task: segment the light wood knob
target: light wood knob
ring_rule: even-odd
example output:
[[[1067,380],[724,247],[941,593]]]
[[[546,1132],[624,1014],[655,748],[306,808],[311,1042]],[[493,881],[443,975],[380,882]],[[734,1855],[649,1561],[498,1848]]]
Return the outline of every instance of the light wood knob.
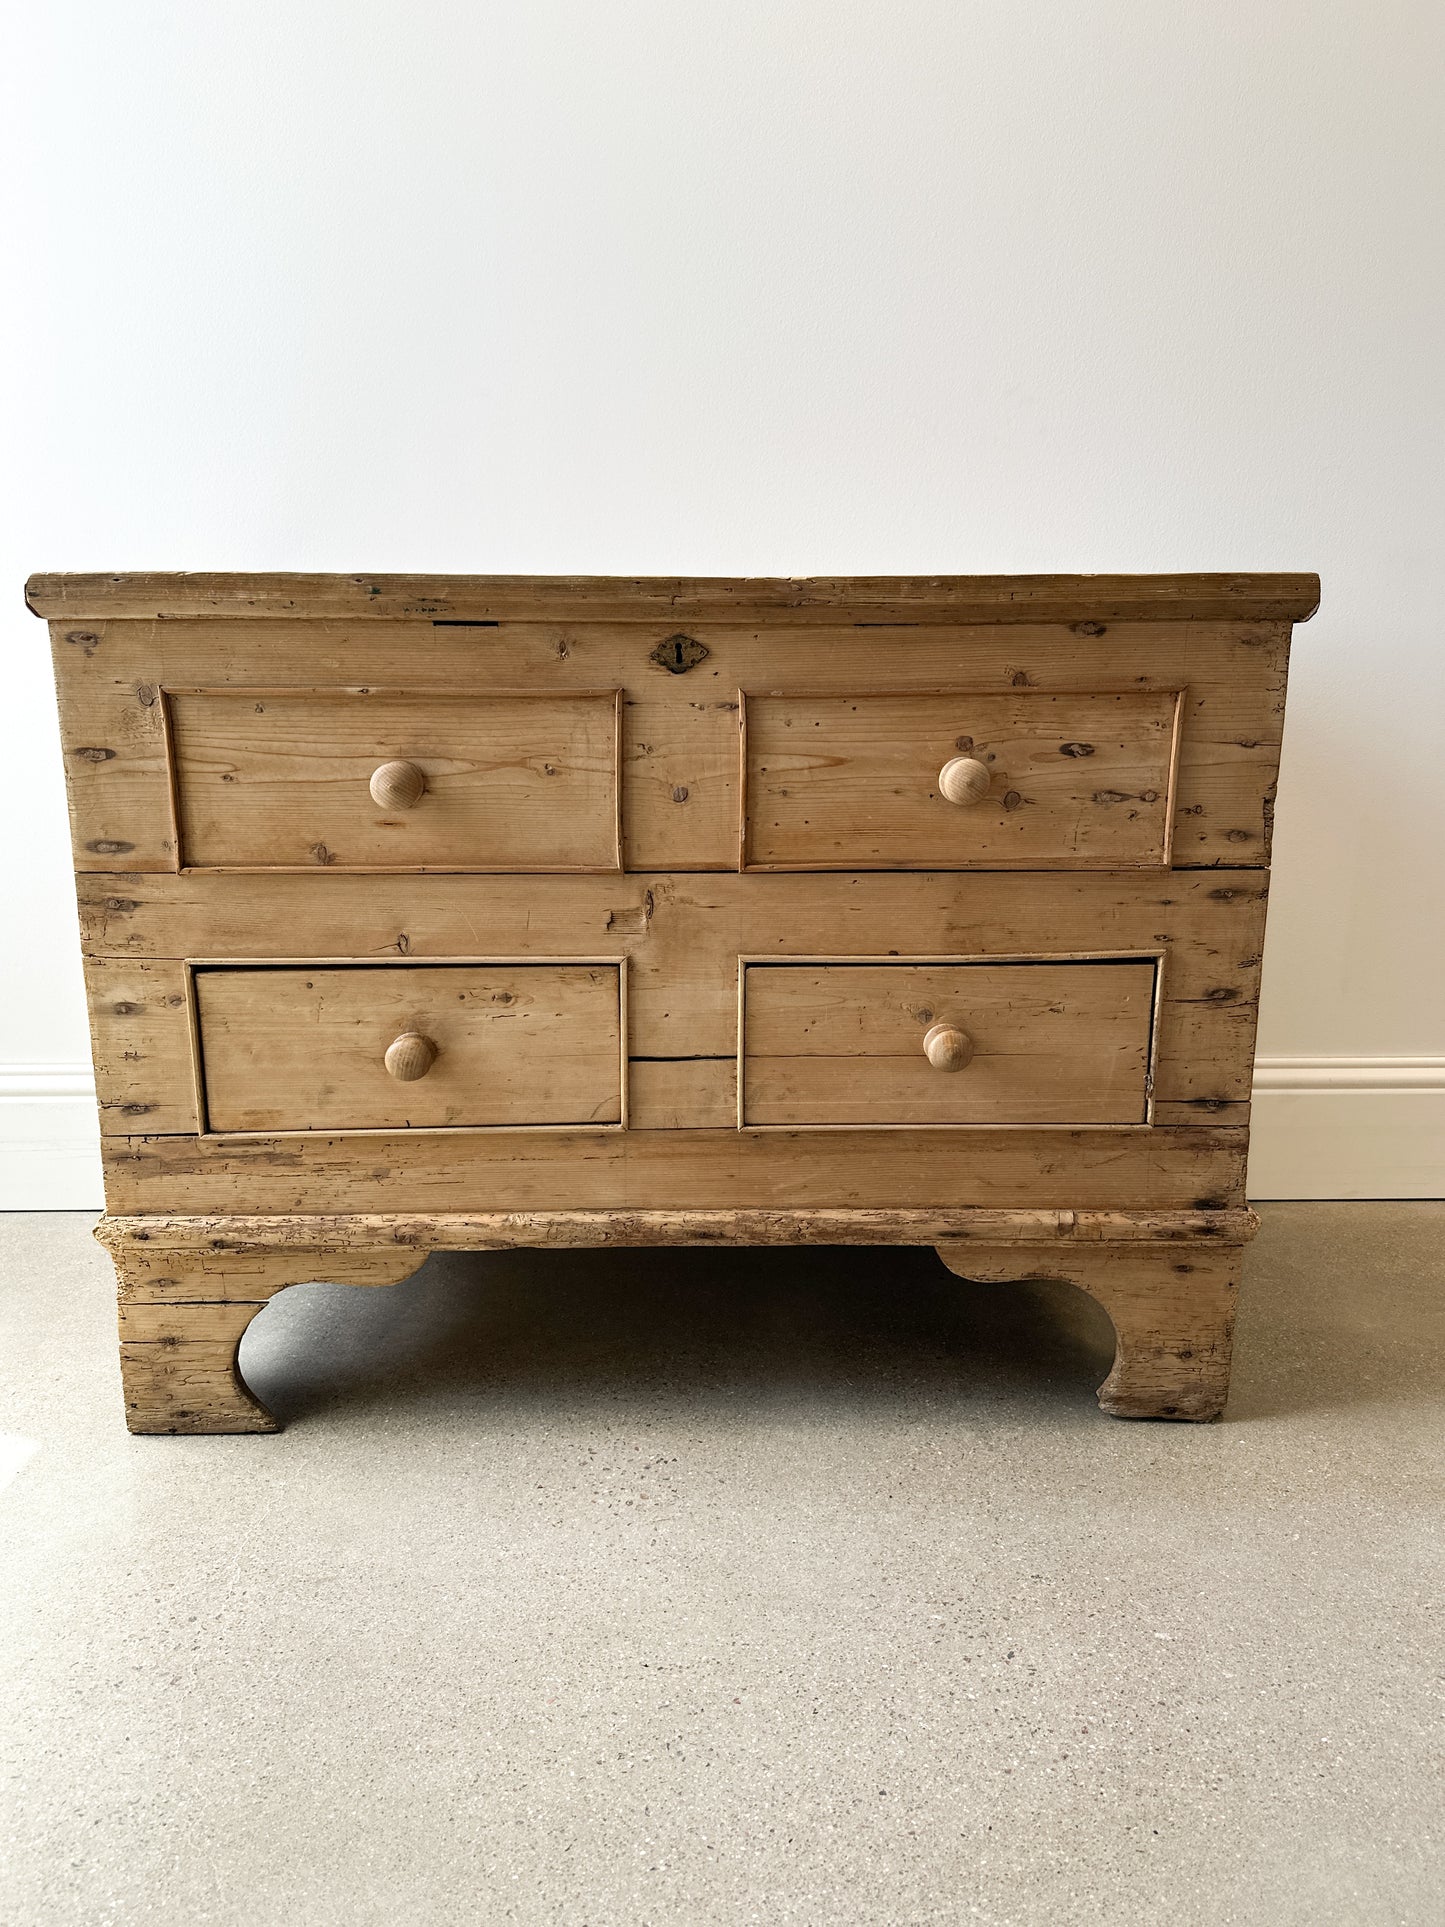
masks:
[[[384,763],[375,770],[370,779],[370,793],[377,806],[384,810],[406,810],[415,807],[427,789],[425,772],[413,762],[398,760]]]
[[[965,806],[976,804],[987,794],[991,783],[991,774],[986,764],[976,758],[961,756],[949,760],[941,769],[938,780],[939,789],[945,799],[954,805]]]
[[[962,1029],[946,1023],[937,1023],[930,1027],[923,1039],[925,1053],[930,1064],[937,1070],[949,1072],[959,1071],[968,1065],[974,1053],[973,1039]]]
[[[407,1032],[397,1037],[385,1052],[385,1068],[392,1077],[402,1082],[415,1081],[426,1075],[433,1065],[438,1055],[437,1046],[427,1037],[417,1032]]]

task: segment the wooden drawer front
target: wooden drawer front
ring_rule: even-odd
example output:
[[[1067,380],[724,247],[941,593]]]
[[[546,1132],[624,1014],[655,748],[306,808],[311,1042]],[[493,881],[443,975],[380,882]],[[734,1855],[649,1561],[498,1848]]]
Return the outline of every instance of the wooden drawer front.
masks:
[[[1148,1121],[1150,1058],[1157,971],[1154,959],[1099,959],[1091,961],[1002,963],[801,961],[742,964],[741,1125],[748,1126],[1031,1124],[1140,1125]],[[949,1029],[962,1033],[973,1054],[961,1069],[935,1068],[924,1040]]]
[[[1169,691],[1081,694],[1022,691],[1008,694],[771,695],[745,697],[745,783],[742,868],[784,869],[1112,868],[1167,865],[1179,695]],[[983,766],[988,778],[986,793],[965,805],[947,801],[939,781],[944,765],[963,757]]]
[[[207,1128],[214,1132],[335,1131],[621,1124],[623,1117],[621,965],[615,964],[466,964],[431,966],[196,968],[194,980]],[[428,1040],[435,1060],[409,1082],[387,1069],[388,1047],[407,1036]]]
[[[347,690],[232,690],[169,692],[167,701],[175,774],[181,868],[607,871],[619,869],[618,692],[466,694]],[[386,764],[411,765],[425,780],[416,799],[377,803],[371,787],[376,771]]]

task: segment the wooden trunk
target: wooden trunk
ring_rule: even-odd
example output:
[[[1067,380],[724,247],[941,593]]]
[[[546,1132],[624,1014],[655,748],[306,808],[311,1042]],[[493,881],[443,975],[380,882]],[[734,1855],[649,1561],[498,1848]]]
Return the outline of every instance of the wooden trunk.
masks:
[[[108,1192],[100,1234],[118,1264],[127,1421],[143,1433],[274,1430],[235,1367],[245,1325],[288,1283],[394,1283],[433,1249],[631,1243],[920,1242],[969,1279],[1069,1278],[1110,1311],[1119,1351],[1100,1401],[1114,1415],[1211,1418],[1224,1404],[1240,1253],[1252,1229],[1242,1190],[1271,823],[1291,625],[1314,611],[1313,576],[947,578],[780,581],[62,575],[32,580],[28,599],[52,627]]]

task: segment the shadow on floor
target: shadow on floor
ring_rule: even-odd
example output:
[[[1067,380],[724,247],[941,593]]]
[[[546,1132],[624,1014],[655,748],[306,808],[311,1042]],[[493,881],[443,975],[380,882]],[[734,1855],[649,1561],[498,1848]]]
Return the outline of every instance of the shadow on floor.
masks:
[[[835,1408],[891,1419],[922,1408],[963,1414],[983,1401],[1029,1414],[1097,1414],[1092,1395],[1112,1362],[1113,1332],[1105,1312],[1083,1293],[1055,1282],[989,1287],[954,1278],[928,1248],[793,1248],[438,1254],[404,1285],[376,1290],[314,1284],[283,1293],[253,1324],[242,1346],[242,1368],[259,1396],[285,1418],[426,1399],[534,1410],[656,1411],[661,1407],[778,1415]],[[1270,1205],[1247,1261],[1228,1419],[1238,1424],[1326,1409],[1445,1399],[1445,1203]]]
[[[1113,1359],[1112,1329],[1104,1312],[1081,1292],[1055,1283],[987,1287],[957,1279],[926,1248],[788,1248],[437,1254],[408,1282],[379,1290],[314,1284],[287,1290],[254,1321],[242,1345],[242,1370],[258,1396],[285,1420],[342,1408],[403,1405],[420,1396],[452,1402],[485,1399],[510,1409],[603,1407],[639,1412],[681,1406],[779,1416],[839,1404],[890,1419],[921,1406],[963,1409],[983,1399],[1096,1414],[1092,1397]]]

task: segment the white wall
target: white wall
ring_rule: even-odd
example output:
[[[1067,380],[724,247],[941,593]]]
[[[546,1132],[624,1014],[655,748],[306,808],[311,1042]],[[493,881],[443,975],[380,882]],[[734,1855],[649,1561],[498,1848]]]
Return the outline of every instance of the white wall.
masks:
[[[13,26],[3,109],[21,193],[7,301],[10,465],[0,523],[12,865],[0,1016],[0,1087],[11,1203],[91,1201],[85,1101],[60,1088],[87,1054],[43,627],[21,609],[21,579],[38,567],[755,573],[1319,568],[1324,611],[1298,634],[1268,954],[1256,1194],[1445,1192],[1441,538],[1445,531],[1441,189],[1445,10],[1409,0],[711,0],[445,0],[50,0]]]

